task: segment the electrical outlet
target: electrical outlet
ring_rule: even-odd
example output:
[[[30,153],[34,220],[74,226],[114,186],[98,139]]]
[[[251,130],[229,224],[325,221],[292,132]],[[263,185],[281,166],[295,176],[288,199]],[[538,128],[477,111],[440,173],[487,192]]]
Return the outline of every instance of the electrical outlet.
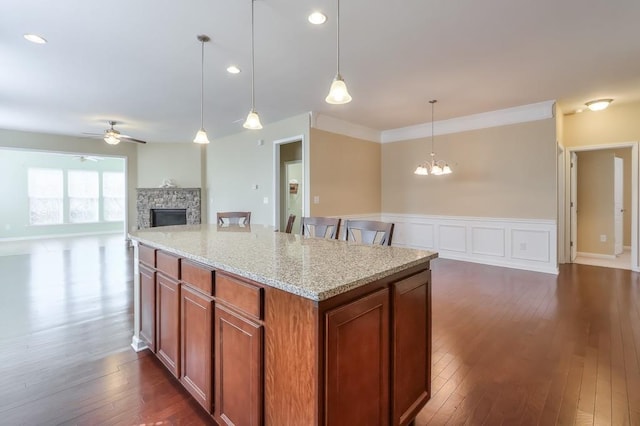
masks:
[[[319,204],[320,202],[320,197],[318,196],[314,196],[313,201],[314,204]]]
[[[268,197],[264,197],[263,199],[263,203],[266,204],[270,203],[269,202],[269,198]]]
[[[605,242],[607,241],[607,237],[606,234],[601,234],[600,237],[600,242]]]
[[[522,251],[526,251],[527,247],[527,246],[526,242],[521,242],[520,245],[520,250]]]
[[[252,189],[255,190],[257,190],[259,188],[258,184],[254,184],[253,186],[252,184]]]

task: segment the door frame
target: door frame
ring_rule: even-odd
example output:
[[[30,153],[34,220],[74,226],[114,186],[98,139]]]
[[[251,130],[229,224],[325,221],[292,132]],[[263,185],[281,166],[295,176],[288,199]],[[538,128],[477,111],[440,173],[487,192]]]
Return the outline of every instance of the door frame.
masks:
[[[309,155],[308,142],[304,135],[299,135],[273,141],[273,174],[274,178],[273,187],[273,203],[274,207],[273,214],[273,226],[279,229],[280,209],[280,201],[281,193],[280,188],[282,177],[280,173],[280,149],[281,145],[291,143],[300,142],[302,151],[301,159],[304,179],[302,191],[302,212],[303,216],[308,215],[309,209],[309,189],[310,185],[309,172]]]
[[[638,230],[639,190],[638,180],[639,174],[639,149],[637,140],[632,142],[626,142],[607,144],[565,147],[568,155],[565,155],[565,193],[570,194],[572,182],[571,169],[571,154],[583,151],[590,151],[623,148],[632,148],[631,159],[632,168],[631,179],[631,242],[631,270],[640,272],[640,263],[638,258],[639,250],[638,244],[639,240]],[[571,263],[570,256],[571,250],[570,241],[576,241],[576,235],[572,235],[570,198],[569,196],[564,205],[565,231],[565,245],[564,250],[566,263]]]

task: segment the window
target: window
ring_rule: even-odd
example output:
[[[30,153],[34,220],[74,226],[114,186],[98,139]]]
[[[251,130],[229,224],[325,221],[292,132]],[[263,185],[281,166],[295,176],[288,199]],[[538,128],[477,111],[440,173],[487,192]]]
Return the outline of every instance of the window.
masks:
[[[32,225],[40,225],[59,224],[63,223],[63,174],[62,170],[48,169],[28,168],[29,222]]]
[[[105,221],[123,221],[125,216],[125,186],[124,173],[120,172],[103,172],[103,215]]]
[[[69,170],[68,175],[69,218],[69,223],[76,223],[99,222],[99,210],[98,206],[99,196],[99,175],[97,171],[91,171]]]

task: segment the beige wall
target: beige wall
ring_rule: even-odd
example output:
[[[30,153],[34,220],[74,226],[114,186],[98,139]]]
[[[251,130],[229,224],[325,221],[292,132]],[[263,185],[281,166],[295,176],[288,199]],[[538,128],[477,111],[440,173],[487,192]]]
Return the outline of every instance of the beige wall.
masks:
[[[613,254],[613,168],[613,155],[610,151],[598,151],[586,151],[578,153],[577,206],[578,219],[577,223],[578,233],[577,252]],[[599,242],[600,235],[607,235],[607,242]]]
[[[137,222],[136,205],[136,190],[138,177],[137,164],[137,144],[124,142],[117,145],[109,145],[100,139],[96,139],[48,134],[16,131],[0,129],[0,147],[80,154],[86,154],[104,156],[113,156],[126,158],[126,165],[128,201],[128,230],[135,230]]]
[[[618,105],[614,102],[608,109],[597,112],[587,110],[578,114],[564,116],[564,129],[563,134],[565,146],[583,146],[636,141],[640,141],[640,102]]]
[[[577,152],[578,161],[577,198],[578,219],[577,228],[578,232],[577,247],[578,252],[614,255],[614,238],[613,175],[614,171],[613,160],[614,156],[622,158],[624,170],[624,206],[625,213],[623,217],[623,245],[631,246],[631,148],[611,149]],[[607,241],[602,243],[599,235],[606,235]]]
[[[140,188],[158,188],[165,179],[172,179],[180,188],[202,188],[201,158],[204,154],[205,146],[193,143],[155,143],[138,146],[138,184]]]
[[[311,200],[318,196],[321,202],[311,204],[311,216],[331,216],[379,213],[381,209],[381,144],[312,128],[310,132],[311,137],[310,142],[311,149],[310,182]]]
[[[453,169],[453,174],[438,176],[418,176],[413,173],[417,165],[429,157],[430,149],[430,138],[383,144],[382,149],[382,211],[388,213],[509,218],[556,219],[556,119],[548,119],[538,121],[438,136],[435,139],[435,151],[438,157],[449,161]]]
[[[206,150],[206,171],[209,219],[214,224],[216,211],[252,211],[251,223],[274,225],[274,186],[274,141],[301,136],[307,146],[309,137],[309,115],[306,113],[264,126],[263,130],[253,131],[245,130],[240,133],[221,138],[213,138]],[[264,140],[264,145],[258,145],[258,140]],[[263,198],[268,197],[268,203],[264,205]],[[258,189],[252,189],[252,185],[258,185]]]

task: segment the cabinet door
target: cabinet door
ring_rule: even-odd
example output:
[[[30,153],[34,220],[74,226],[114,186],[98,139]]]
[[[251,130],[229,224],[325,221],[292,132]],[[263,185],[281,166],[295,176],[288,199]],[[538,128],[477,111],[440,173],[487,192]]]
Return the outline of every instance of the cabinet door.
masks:
[[[389,425],[389,344],[389,289],[383,289],[362,298],[329,311],[325,315],[325,424],[334,426],[343,425]]]
[[[424,271],[394,284],[394,325],[395,344],[393,349],[394,389],[393,393],[395,397],[393,411],[394,425],[406,425],[412,421],[430,397],[431,336],[430,271]]]
[[[228,310],[217,303],[215,307],[214,331],[215,337],[215,404],[214,417],[219,425],[228,425],[258,426],[263,424],[263,327]]]
[[[156,310],[157,314],[156,324],[157,328],[157,356],[174,375],[178,378],[179,370],[179,327],[180,323],[179,310],[180,305],[179,288],[179,284],[172,279],[168,278],[161,274],[157,274],[156,278],[157,284],[156,300],[157,304]]]
[[[210,413],[212,412],[212,328],[213,302],[211,298],[205,296],[185,285],[181,286],[181,370],[180,379],[184,386],[201,405]]]
[[[155,322],[156,318],[156,273],[155,271],[140,264],[139,269],[140,295],[140,328],[139,332],[140,338],[146,342],[151,351],[156,352],[156,340],[155,336],[156,332]]]

